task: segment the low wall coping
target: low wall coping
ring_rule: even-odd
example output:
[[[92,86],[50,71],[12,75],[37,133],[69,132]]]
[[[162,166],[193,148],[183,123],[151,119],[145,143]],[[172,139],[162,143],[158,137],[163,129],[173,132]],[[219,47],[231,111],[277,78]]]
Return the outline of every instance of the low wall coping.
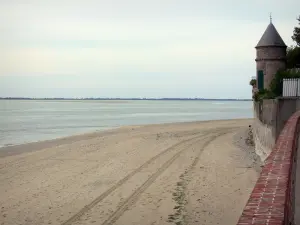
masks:
[[[279,96],[281,97],[277,97],[276,99],[281,100],[282,99],[286,100],[287,99],[292,100],[296,100],[300,99],[300,95],[299,97],[293,97],[285,96],[287,97]]]
[[[291,196],[291,187],[293,185],[293,166],[295,158],[295,154],[297,149],[298,133],[298,127],[300,115],[300,110],[292,115],[286,123],[277,140],[275,145],[270,154],[267,158],[258,180],[242,213],[237,225],[247,225],[251,224],[258,225],[281,225],[288,224],[293,218],[293,207],[292,205],[294,200]]]

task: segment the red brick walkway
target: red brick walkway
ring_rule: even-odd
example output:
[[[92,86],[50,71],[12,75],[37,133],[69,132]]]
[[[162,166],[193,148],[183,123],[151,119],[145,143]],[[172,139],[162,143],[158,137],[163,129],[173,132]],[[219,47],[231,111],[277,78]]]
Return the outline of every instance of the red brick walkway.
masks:
[[[296,175],[296,180],[295,197],[295,224],[298,225],[298,224],[300,225],[300,155],[299,151],[300,147],[300,138],[298,138],[298,145],[297,158]]]
[[[277,140],[276,144],[271,153],[265,162],[265,165],[249,199],[239,220],[238,225],[254,224],[257,225],[280,225],[293,223],[295,198],[294,192],[295,184],[296,163],[297,156],[296,156],[299,132],[299,126],[300,110],[290,117]],[[300,198],[300,188],[297,192]],[[298,175],[300,177],[299,172]]]

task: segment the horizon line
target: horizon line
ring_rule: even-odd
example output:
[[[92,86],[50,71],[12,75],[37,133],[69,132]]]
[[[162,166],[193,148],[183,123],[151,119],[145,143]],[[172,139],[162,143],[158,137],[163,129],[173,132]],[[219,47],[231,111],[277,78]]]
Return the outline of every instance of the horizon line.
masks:
[[[136,98],[138,97],[132,98],[112,98],[106,97],[108,98],[98,97],[91,97],[81,98],[83,97],[78,98],[56,97],[0,97],[1,100],[245,100],[253,100],[249,98],[186,98],[174,97],[170,98],[166,97],[158,98]]]

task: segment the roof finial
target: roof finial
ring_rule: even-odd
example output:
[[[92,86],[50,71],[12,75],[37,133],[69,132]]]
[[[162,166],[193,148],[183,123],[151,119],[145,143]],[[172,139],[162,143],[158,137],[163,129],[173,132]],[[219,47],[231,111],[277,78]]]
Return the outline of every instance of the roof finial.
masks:
[[[270,23],[272,23],[272,13],[270,13]]]

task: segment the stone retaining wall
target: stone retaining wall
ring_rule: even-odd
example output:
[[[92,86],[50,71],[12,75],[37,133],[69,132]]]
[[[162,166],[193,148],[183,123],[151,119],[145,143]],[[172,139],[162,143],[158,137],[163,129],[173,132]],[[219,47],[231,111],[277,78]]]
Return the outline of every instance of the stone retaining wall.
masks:
[[[264,162],[271,152],[271,151],[275,144],[275,138],[272,133],[272,127],[269,126],[262,123],[257,119],[254,119],[253,126],[252,125],[253,137],[255,149],[256,154],[260,157],[261,161]]]
[[[252,128],[253,130],[253,137],[255,145],[255,150],[256,154],[260,156],[262,163],[267,158],[275,144],[276,138],[276,127],[277,105],[277,100],[265,100],[262,102],[254,102],[254,120]]]

